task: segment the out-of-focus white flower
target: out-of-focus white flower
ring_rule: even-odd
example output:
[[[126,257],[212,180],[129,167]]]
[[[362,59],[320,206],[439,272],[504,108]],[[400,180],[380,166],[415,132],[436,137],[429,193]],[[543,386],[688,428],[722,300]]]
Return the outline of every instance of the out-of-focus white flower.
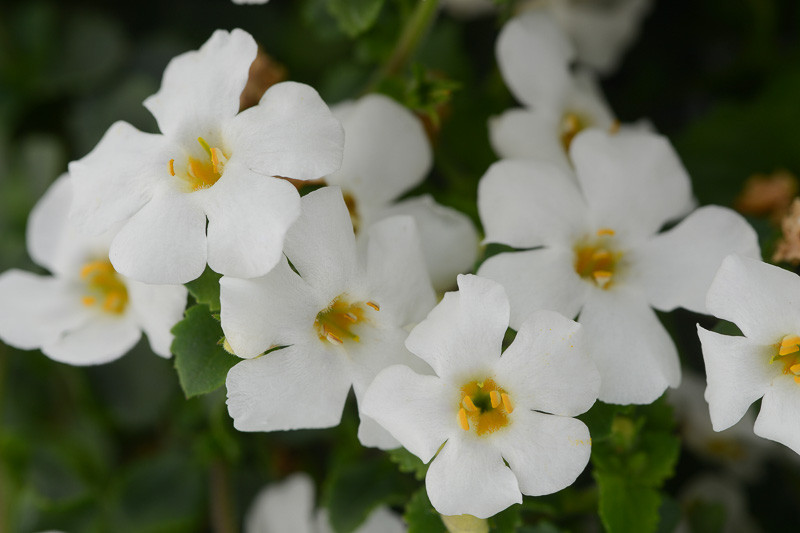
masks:
[[[335,533],[328,518],[327,509],[321,508],[314,512],[314,485],[310,477],[303,473],[296,473],[278,484],[270,485],[260,491],[251,505],[245,518],[244,533]],[[406,529],[401,519],[385,507],[377,507],[357,529],[353,533],[403,533]]]
[[[569,168],[567,153],[573,138],[582,130],[593,127],[609,130],[614,124],[614,118],[592,76],[588,71],[571,69],[575,54],[574,48],[564,33],[551,16],[544,12],[535,12],[522,15],[508,22],[499,35],[496,47],[498,65],[511,92],[526,107],[509,110],[489,122],[490,140],[495,151],[502,157],[534,158]]]
[[[395,365],[380,373],[368,390],[361,408],[384,427],[410,451],[427,463],[435,456],[426,475],[426,490],[435,509],[445,515],[469,514],[485,519],[522,500],[522,494],[539,495],[555,492],[571,484],[588,463],[591,445],[587,426],[572,417],[588,410],[597,398],[600,377],[586,351],[587,345],[578,324],[548,310],[534,314],[521,326],[513,343],[501,354],[502,344],[509,322],[509,304],[502,286],[490,280],[470,275],[458,275],[459,292],[450,292],[409,335],[405,345],[434,369],[436,376],[420,375],[405,366]]]
[[[43,276],[19,270],[10,270],[0,275],[0,298],[4,303],[0,316],[0,337],[4,342],[21,349],[38,349],[54,360],[73,365],[89,365],[105,363],[121,357],[139,341],[142,331],[147,334],[152,350],[160,356],[170,357],[171,327],[181,319],[186,304],[187,290],[181,285],[148,285],[126,278],[115,271],[108,259],[109,234],[88,238],[78,234],[68,222],[68,214],[72,197],[72,180],[66,173],[56,181],[39,201],[30,214],[27,235],[28,251],[35,262],[49,270],[53,276]]]
[[[326,187],[302,197],[302,214],[287,235],[285,246],[286,257],[267,276],[247,280],[225,277],[221,279],[221,324],[227,340],[236,355],[246,359],[232,368],[227,377],[228,407],[236,428],[247,432],[330,427],[339,423],[344,403],[351,385],[359,402],[377,372],[395,363],[414,365],[418,360],[404,348],[408,326],[421,320],[435,304],[435,296],[427,275],[414,222],[410,217],[394,217],[372,225],[364,256],[358,255],[351,220],[338,187]],[[358,434],[362,444],[384,448],[397,447],[395,439],[363,415]],[[278,345],[287,347],[262,356],[264,352]]]
[[[144,134],[123,121],[113,125],[90,154],[69,166],[76,183],[72,217],[85,232],[100,233],[119,223],[123,225],[111,244],[110,257],[117,271],[149,283],[183,283],[200,276],[207,264],[218,273],[249,278],[265,274],[279,261],[286,231],[299,214],[299,194],[291,184],[277,176],[305,179],[319,178],[339,168],[343,143],[341,126],[313,88],[289,81],[271,86],[258,104],[238,114],[240,96],[258,48],[252,37],[242,30],[218,31],[197,51],[188,52],[173,59],[166,68],[160,90],[143,103],[155,117],[162,134]]]
[[[666,312],[680,306],[698,312],[706,312],[704,295],[722,259],[732,252],[758,257],[757,235],[741,216],[731,210],[715,206],[701,207],[668,232],[657,233],[664,224],[684,216],[694,207],[689,177],[667,139],[654,134],[623,132],[613,135],[590,129],[575,137],[570,152],[575,178],[569,176],[559,167],[532,160],[506,160],[493,164],[479,183],[478,205],[488,241],[530,250],[499,254],[487,260],[477,272],[503,284],[511,300],[511,327],[517,329],[536,309],[551,309],[579,320],[592,342],[592,354],[602,377],[600,400],[613,404],[648,404],[660,396],[668,386],[675,387],[680,383],[680,366],[675,346],[650,306]]]
[[[477,231],[467,216],[454,209],[439,205],[428,195],[396,201],[401,195],[422,182],[432,167],[432,152],[422,124],[410,111],[386,96],[373,94],[354,102],[336,105],[331,109],[344,127],[346,138],[341,169],[325,178],[327,183],[340,186],[360,241],[373,223],[391,216],[411,215],[418,225],[424,255],[432,283],[437,290],[446,291],[454,285],[457,274],[471,269],[477,257],[479,247]]]
[[[743,333],[745,337],[720,335],[697,326],[706,367],[708,386],[705,393],[714,430],[720,431],[730,427],[741,419],[755,400],[763,397],[760,410],[754,426],[754,434],[784,444],[800,455],[800,278],[789,271],[748,258],[732,255],[724,260],[708,292],[707,301],[708,309],[716,316],[735,323]]]

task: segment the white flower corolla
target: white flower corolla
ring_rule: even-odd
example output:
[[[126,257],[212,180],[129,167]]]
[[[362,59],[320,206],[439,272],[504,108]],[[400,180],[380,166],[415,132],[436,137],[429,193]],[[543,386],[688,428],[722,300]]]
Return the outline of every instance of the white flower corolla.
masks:
[[[245,518],[244,533],[335,533],[329,522],[327,509],[321,508],[314,512],[314,485],[312,479],[305,473],[297,473],[276,484],[267,486],[258,493],[250,507]],[[402,533],[407,530],[401,519],[385,507],[381,506],[372,511],[361,525],[355,529],[353,533]]]
[[[435,304],[435,296],[426,272],[416,228],[411,217],[393,217],[373,225],[364,254],[358,254],[350,217],[338,187],[326,187],[302,197],[302,214],[287,235],[285,247],[286,258],[264,277],[246,280],[227,277],[221,279],[221,325],[233,353],[246,359],[232,368],[227,376],[228,408],[236,428],[243,431],[264,431],[330,427],[339,424],[346,396],[352,385],[358,402],[379,370],[396,363],[414,365],[418,360],[404,348],[408,326],[421,320]],[[362,416],[358,434],[362,444],[384,448],[397,447],[396,441],[371,420]],[[265,351],[278,346],[287,346],[262,356]]]
[[[111,236],[83,237],[69,223],[68,214],[72,197],[72,180],[66,173],[56,181],[39,201],[30,214],[27,232],[28,251],[35,262],[49,270],[53,276],[44,276],[18,270],[10,270],[0,275],[0,298],[4,303],[0,316],[0,338],[8,344],[21,349],[39,349],[51,359],[73,365],[91,365],[109,362],[122,356],[137,343],[144,330],[154,353],[169,358],[172,339],[170,328],[182,318],[187,296],[185,286],[147,285],[127,278],[116,272],[108,260],[108,244]]]
[[[517,329],[535,310],[550,309],[578,319],[592,340],[592,354],[602,377],[600,399],[611,404],[649,403],[680,382],[680,367],[676,348],[651,307],[667,312],[679,306],[697,312],[706,312],[704,295],[724,256],[735,252],[755,257],[760,255],[755,232],[738,213],[714,205],[697,209],[674,228],[658,234],[664,224],[686,215],[694,206],[689,177],[667,139],[654,134],[627,132],[610,135],[598,130],[588,130],[575,137],[570,152],[574,174],[568,175],[559,167],[532,160],[506,160],[493,164],[479,183],[478,206],[488,242],[503,243],[522,250],[489,257],[477,273],[500,282],[510,295],[512,310],[511,327]]]
[[[160,91],[143,102],[156,119],[162,134],[146,134],[121,121],[114,124],[91,153],[69,166],[76,183],[72,217],[84,232],[100,233],[119,223],[123,225],[111,244],[110,257],[115,268],[127,276],[151,283],[185,283],[199,276],[207,264],[218,273],[249,278],[265,274],[279,261],[286,231],[299,214],[299,193],[283,176],[302,180],[319,178],[339,168],[344,137],[339,123],[313,88],[289,81],[272,86],[255,106],[239,113],[239,99],[258,48],[251,35],[241,30],[215,32],[201,48],[173,58],[165,70]]]
[[[607,130],[616,127],[613,116],[590,73],[580,70],[573,71],[572,66],[575,56],[574,48],[562,30],[547,13],[535,12],[516,17],[504,26],[497,40],[496,51],[498,65],[511,92],[525,107],[512,109],[489,120],[490,141],[496,152],[502,157],[534,158],[569,168],[567,153],[571,142],[580,131],[594,127]]]
[[[789,271],[745,257],[733,255],[724,260],[708,291],[707,308],[716,316],[736,324],[745,336],[726,336],[698,327],[706,369],[708,386],[705,393],[714,430],[721,431],[733,425],[743,417],[752,403],[762,397],[761,407],[753,428],[755,435],[781,443],[800,455],[800,278]]]
[[[450,292],[409,335],[405,345],[431,366],[437,375],[420,375],[405,366],[395,365],[380,373],[368,390],[361,408],[399,440],[402,445],[426,463],[433,459],[426,476],[426,488],[432,504],[443,515],[468,514],[485,519],[522,500],[522,494],[543,496],[571,485],[587,464],[592,446],[587,426],[572,417],[588,410],[597,398],[599,375],[587,352],[588,344],[580,325],[551,311],[535,313],[521,326],[513,343],[501,354],[502,344],[509,322],[509,302],[501,285],[474,275],[458,275],[459,292]]]
[[[439,205],[428,195],[397,201],[400,196],[422,182],[432,167],[432,152],[421,121],[402,105],[383,95],[371,94],[358,100],[333,106],[332,111],[341,122],[346,136],[342,165],[339,170],[325,178],[327,184],[341,186],[360,244],[371,225],[390,216],[408,215],[414,218],[419,230],[423,252],[434,289],[444,291],[454,286],[457,274],[471,269],[477,257],[479,246],[477,231],[468,217],[454,209]]]

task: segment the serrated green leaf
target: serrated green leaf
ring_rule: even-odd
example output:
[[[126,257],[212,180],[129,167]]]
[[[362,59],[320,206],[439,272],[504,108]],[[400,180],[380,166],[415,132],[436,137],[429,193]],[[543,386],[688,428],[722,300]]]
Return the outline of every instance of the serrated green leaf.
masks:
[[[407,533],[447,533],[439,514],[432,506],[427,495],[425,488],[423,486],[413,494],[407,504],[404,515],[404,519],[408,527]]]
[[[659,508],[661,500],[660,494],[654,489],[632,484],[629,480],[615,474],[595,470],[594,475],[599,487],[599,513],[604,526],[608,533],[648,533],[656,531],[659,521]]]
[[[327,0],[327,7],[330,14],[336,19],[340,29],[352,38],[353,38],[368,30],[374,25],[383,6],[384,0]]]
[[[400,472],[413,474],[418,481],[424,479],[427,472],[428,466],[424,463],[416,456],[404,448],[401,447],[387,451],[391,461],[398,465]]]
[[[658,488],[664,481],[672,476],[680,454],[680,439],[674,435],[660,432],[644,433],[640,440],[639,447],[642,453],[646,458],[643,463],[635,472],[636,480],[641,484]]]
[[[211,392],[224,384],[228,371],[241,360],[227,352],[218,344],[223,335],[220,323],[214,319],[206,305],[195,305],[186,311],[184,319],[176,324],[172,330],[174,337],[171,349],[175,356],[175,365],[181,386],[187,398]]]
[[[202,275],[196,279],[186,284],[187,289],[198,304],[206,304],[212,312],[218,312],[220,309],[220,289],[219,282],[221,275],[207,267]]]

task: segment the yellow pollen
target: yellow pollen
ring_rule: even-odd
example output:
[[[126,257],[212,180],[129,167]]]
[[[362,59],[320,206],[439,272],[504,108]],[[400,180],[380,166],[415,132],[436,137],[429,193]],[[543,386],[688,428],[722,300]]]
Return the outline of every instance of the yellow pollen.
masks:
[[[788,335],[783,338],[781,342],[781,346],[792,346],[800,344],[800,336],[794,335]]]
[[[800,376],[796,376],[795,375],[794,380],[796,383],[800,384]]]
[[[503,405],[507,413],[509,413],[509,414],[513,412],[514,408],[509,395],[506,393],[502,393],[501,396]]]
[[[458,408],[459,425],[465,430],[474,429],[476,434],[480,436],[502,429],[510,423],[508,416],[512,412],[507,409],[512,405],[507,392],[498,386],[491,377],[481,381],[474,381],[467,383],[461,387]]]
[[[616,232],[609,228],[601,228],[596,231],[596,236],[585,238],[574,247],[575,257],[574,267],[577,274],[602,289],[607,289],[613,283],[617,265],[623,253],[613,251],[613,238]]]
[[[607,228],[602,228],[596,231],[597,236],[613,236],[615,235],[615,231],[611,229]]]
[[[94,305],[97,301],[95,297],[90,296],[86,296],[81,299],[83,305],[88,307]]]
[[[458,413],[458,421],[461,428],[465,431],[469,431],[470,428],[467,417],[467,414],[464,408],[461,408]]]
[[[791,365],[789,369],[792,373],[796,375],[800,375],[800,363],[796,363],[798,364]]]
[[[178,177],[184,181],[189,192],[193,192],[212,187],[221,177],[224,171],[225,164],[228,158],[220,147],[211,147],[207,141],[199,136],[197,140],[200,145],[204,154],[199,159],[191,156],[188,157],[184,166],[179,166],[179,170],[176,173],[174,159],[170,160],[169,167],[170,175]]]
[[[474,412],[478,410],[478,409],[475,405],[472,400],[469,396],[464,396],[462,400],[463,409],[465,409],[471,412]]]
[[[108,259],[89,262],[81,268],[80,275],[81,279],[85,281],[88,294],[81,298],[82,304],[88,307],[93,306],[99,303],[101,310],[110,314],[120,314],[125,311],[128,301],[128,292],[126,286],[121,280]]]
[[[174,159],[170,159],[169,164],[169,171],[171,176],[175,176],[174,165]]]
[[[496,408],[500,405],[501,401],[501,397],[498,391],[494,390],[490,392],[490,399],[492,408]]]
[[[372,308],[376,311],[380,311],[380,306],[376,303],[369,301],[365,303],[367,304],[366,305]]]
[[[325,338],[332,343],[341,345],[343,343],[342,339],[338,337],[334,334],[330,332],[326,332]]]
[[[779,350],[779,355],[782,356],[786,355],[800,351],[800,347],[797,345],[793,345],[791,346],[781,346]]]
[[[340,295],[331,302],[328,307],[319,312],[314,323],[319,338],[335,344],[340,345],[347,341],[359,342],[360,338],[353,330],[354,326],[369,321],[365,307],[370,303],[351,302],[347,301],[344,295]]]
[[[796,383],[800,384],[800,336],[793,334],[783,336],[780,342],[774,345],[776,351],[769,361],[770,365],[778,360],[783,366],[783,375],[791,375]]]

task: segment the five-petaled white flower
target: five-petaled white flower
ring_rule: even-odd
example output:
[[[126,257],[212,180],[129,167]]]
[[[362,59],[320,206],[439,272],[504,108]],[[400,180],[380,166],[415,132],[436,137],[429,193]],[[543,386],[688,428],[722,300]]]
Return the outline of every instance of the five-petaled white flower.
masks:
[[[752,403],[762,397],[761,407],[753,429],[756,435],[782,443],[800,455],[800,277],[788,271],[750,258],[733,255],[724,260],[708,292],[707,299],[708,309],[718,317],[735,323],[745,336],[726,336],[697,327],[706,367],[708,385],[705,393],[714,430],[720,431],[732,426],[742,418]]]
[[[247,278],[265,274],[279,261],[286,231],[299,214],[299,196],[294,186],[277,176],[314,180],[339,168],[343,143],[342,128],[313,88],[291,81],[272,86],[257,105],[239,113],[239,99],[258,48],[252,37],[242,30],[218,31],[198,50],[175,57],[166,68],[160,90],[143,103],[155,117],[162,134],[144,134],[123,121],[114,124],[92,152],[69,167],[76,181],[73,218],[85,232],[99,233],[122,221],[123,225],[111,244],[110,258],[118,272],[149,283],[183,283],[200,276],[206,264],[219,273]]]
[[[260,491],[251,505],[245,518],[244,533],[335,533],[330,523],[327,509],[321,508],[314,512],[314,483],[306,473],[296,473],[277,484],[268,486]],[[381,506],[372,511],[362,524],[352,533],[403,533],[406,529],[401,519],[385,507]]]
[[[435,509],[445,515],[469,514],[486,519],[522,499],[522,494],[541,495],[555,492],[571,484],[588,464],[591,444],[587,426],[571,417],[586,411],[596,401],[600,378],[587,352],[580,325],[549,310],[534,314],[521,326],[513,343],[501,354],[502,344],[509,322],[509,304],[502,286],[490,280],[470,275],[458,275],[459,292],[450,292],[410,334],[405,345],[432,366],[437,376],[420,375],[405,366],[395,365],[380,373],[368,390],[361,408],[397,438],[403,446],[427,463],[435,456],[426,475],[426,490]]]
[[[108,259],[109,234],[89,238],[79,235],[68,222],[68,213],[72,196],[72,180],[66,173],[54,183],[30,213],[27,235],[28,250],[34,261],[51,271],[53,276],[43,276],[13,269],[0,275],[0,298],[4,303],[0,312],[0,337],[8,344],[23,349],[39,348],[52,359],[72,365],[89,365],[105,363],[121,357],[139,341],[143,330],[147,334],[152,350],[160,356],[170,357],[171,327],[182,318],[188,291],[181,285],[148,285],[126,278],[115,271]]]
[[[518,328],[535,310],[550,309],[578,319],[592,340],[592,354],[602,377],[600,400],[612,403],[649,403],[680,382],[680,364],[675,346],[651,307],[667,312],[679,306],[705,313],[705,293],[724,256],[734,252],[758,257],[757,235],[741,216],[730,210],[715,206],[701,207],[668,232],[657,233],[664,224],[685,215],[694,206],[689,177],[667,140],[655,134],[624,132],[613,135],[590,129],[575,137],[570,152],[576,180],[558,167],[533,160],[505,160],[492,165],[480,182],[478,204],[487,240],[529,250],[499,254],[487,260],[477,273],[500,282],[508,291],[512,307],[511,328]]]
[[[221,322],[225,336],[235,354],[246,359],[232,368],[227,376],[228,406],[236,428],[247,432],[330,427],[339,423],[345,400],[352,384],[358,402],[376,374],[385,367],[398,363],[413,365],[418,360],[404,348],[408,326],[421,320],[435,304],[435,296],[427,275],[414,222],[410,217],[391,217],[372,226],[364,255],[358,254],[350,217],[338,187],[326,187],[302,197],[302,214],[286,236],[285,258],[265,277],[247,280],[225,277],[221,279]],[[385,448],[397,447],[397,443],[373,421],[362,415],[358,436],[363,444]],[[265,351],[278,346],[287,346],[262,356]]]
[[[432,166],[431,149],[421,121],[407,109],[386,96],[374,94],[366,96],[355,102],[342,103],[332,107],[334,114],[342,123],[346,136],[342,165],[339,170],[325,178],[327,183],[341,187],[360,242],[373,223],[391,216],[410,215],[416,221],[427,266],[434,288],[443,291],[454,286],[457,274],[471,269],[477,257],[479,246],[477,232],[468,217],[454,209],[439,205],[428,195],[410,198],[396,202],[397,198],[423,181]]]

